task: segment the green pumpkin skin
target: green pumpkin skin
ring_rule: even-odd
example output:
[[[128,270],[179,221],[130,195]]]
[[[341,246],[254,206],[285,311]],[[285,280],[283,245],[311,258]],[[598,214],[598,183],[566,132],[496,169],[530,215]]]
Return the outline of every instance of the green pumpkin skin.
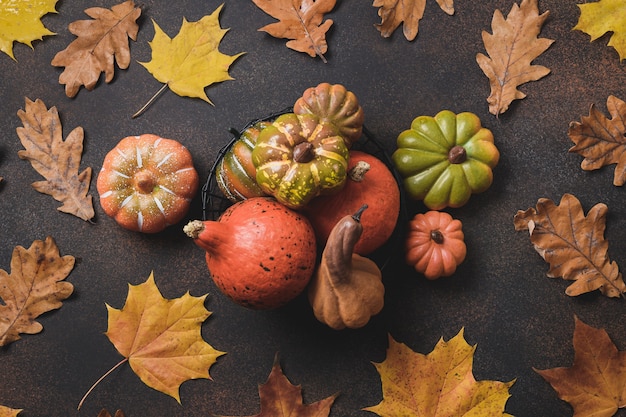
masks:
[[[480,120],[475,114],[468,112],[456,114],[448,110],[443,110],[433,117],[427,116],[420,116],[414,119],[410,129],[404,131],[397,137],[397,149],[392,155],[392,162],[402,177],[404,187],[410,197],[416,200],[422,200],[430,210],[440,210],[447,207],[457,208],[466,204],[472,194],[483,192],[489,188],[493,181],[493,169],[498,163],[500,154],[494,143],[494,137],[490,130],[481,126]]]
[[[292,209],[302,209],[310,200],[319,195],[331,194],[340,190],[346,181],[349,151],[345,141],[334,125],[320,122],[319,117],[311,114],[297,115],[292,112],[280,116],[260,133],[252,153],[252,160],[256,169],[256,180],[264,192],[275,197],[279,202]]]

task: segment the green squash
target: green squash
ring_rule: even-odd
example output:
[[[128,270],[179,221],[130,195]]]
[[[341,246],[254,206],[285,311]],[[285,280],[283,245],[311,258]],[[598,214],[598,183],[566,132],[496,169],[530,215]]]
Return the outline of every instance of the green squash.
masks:
[[[443,110],[433,117],[427,116],[420,116],[414,119],[410,129],[403,131],[397,138],[397,149],[392,155],[393,163],[403,179],[404,187],[410,197],[416,200],[421,200],[430,210],[440,210],[446,207],[459,207],[466,204],[472,194],[483,192],[489,188],[493,180],[492,169],[498,164],[499,152],[494,143],[494,138],[491,131],[481,126],[480,120],[474,113],[464,112],[457,115],[448,110]]]
[[[304,207],[310,200],[319,195],[335,193],[342,188],[347,177],[347,169],[349,153],[345,140],[334,125],[321,122],[318,116],[311,114],[298,115],[293,113],[288,113],[278,117],[272,124],[261,131],[252,153],[252,160],[256,169],[256,179],[261,188],[289,208],[296,209]]]

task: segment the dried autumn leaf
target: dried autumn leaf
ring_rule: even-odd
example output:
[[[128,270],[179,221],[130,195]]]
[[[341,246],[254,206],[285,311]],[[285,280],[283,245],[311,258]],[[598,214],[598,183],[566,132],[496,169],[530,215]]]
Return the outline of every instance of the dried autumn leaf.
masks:
[[[596,40],[608,32],[613,32],[607,45],[613,47],[618,53],[621,61],[626,58],[626,13],[624,13],[624,4],[623,0],[600,0],[600,1],[583,4],[577,4],[581,12],[578,22],[573,29],[582,31],[591,36],[591,41]]]
[[[167,86],[177,95],[201,99],[212,104],[205,92],[204,88],[216,83],[234,79],[227,73],[230,66],[242,53],[231,56],[221,53],[218,49],[220,42],[229,30],[220,28],[219,14],[223,6],[222,4],[210,15],[205,16],[196,22],[189,22],[184,18],[180,32],[173,39],[164,33],[154,21],[155,33],[153,40],[149,43],[152,49],[152,60],[141,64],[159,81],[165,84],[157,94],[140,110],[133,117],[139,116]]]
[[[141,13],[141,9],[135,6],[133,0],[128,0],[109,9],[97,7],[88,8],[84,12],[94,20],[81,20],[70,23],[68,27],[70,32],[78,37],[67,48],[56,54],[51,63],[55,67],[66,67],[59,77],[59,83],[65,85],[65,92],[68,97],[75,97],[82,85],[88,90],[94,90],[101,73],[105,71],[105,80],[108,84],[113,80],[115,69],[114,64],[116,60],[120,69],[127,69],[130,63],[130,52],[128,38],[135,40],[139,29],[136,21]]]
[[[566,289],[566,295],[575,296],[599,289],[602,294],[611,297],[620,297],[626,290],[622,275],[616,263],[611,261],[608,256],[608,242],[604,237],[607,208],[606,204],[600,203],[591,208],[586,217],[578,199],[570,194],[564,194],[558,206],[551,200],[544,198],[539,199],[536,207],[518,211],[514,218],[515,231],[528,230],[535,249],[551,266],[546,276],[553,278],[561,277],[566,280],[576,281]]]
[[[577,153],[584,157],[581,166],[583,170],[595,170],[610,164],[617,164],[614,173],[613,185],[622,186],[626,181],[626,102],[610,95],[607,100],[607,108],[611,116],[610,120],[592,105],[588,116],[583,116],[580,122],[573,122],[569,125],[568,135],[575,145],[568,150]]]
[[[114,416],[110,416],[112,415],[106,409],[102,409],[98,415],[98,417],[125,417],[125,415],[122,410],[119,410],[119,409],[116,411]]]
[[[525,98],[526,94],[516,88],[521,85],[530,81],[536,81],[550,73],[548,68],[538,65],[531,65],[532,61],[548,49],[554,40],[538,37],[543,24],[549,13],[548,10],[539,16],[536,0],[522,0],[521,5],[514,4],[506,20],[499,9],[495,11],[492,20],[492,35],[485,31],[481,33],[488,56],[478,52],[476,59],[480,67],[490,81],[491,92],[487,100],[489,104],[489,111],[496,116],[505,112],[513,100]]]
[[[0,50],[15,60],[13,52],[13,42],[19,42],[25,44],[31,47],[34,40],[42,40],[44,36],[55,35],[55,33],[47,29],[40,20],[43,16],[49,13],[56,13],[55,6],[58,0],[13,0],[11,1],[0,1]]]
[[[107,305],[108,315],[108,328],[106,335],[124,358],[113,369],[127,362],[135,373],[147,386],[173,397],[180,403],[179,386],[189,379],[210,378],[209,369],[224,352],[217,351],[202,339],[201,325],[211,315],[204,306],[206,295],[199,297],[192,296],[188,293],[176,299],[164,299],[155,283],[152,272],[146,282],[135,286],[130,285],[127,299],[123,308],[119,310]],[[94,387],[97,383],[90,389],[80,402],[79,408]]]
[[[4,346],[20,339],[20,334],[35,334],[41,332],[43,326],[35,319],[44,313],[62,307],[62,301],[69,297],[73,291],[73,284],[64,281],[74,267],[75,259],[71,255],[60,256],[58,248],[53,238],[47,237],[45,241],[35,240],[28,249],[18,246],[13,251],[11,262],[11,274],[0,269],[0,326],[0,346]]]
[[[508,416],[504,411],[505,404],[510,396],[509,391],[515,380],[506,383],[497,381],[475,381],[472,371],[475,346],[471,346],[465,341],[462,328],[458,334],[449,341],[439,340],[432,352],[426,355],[414,352],[404,344],[397,342],[390,336],[386,359],[381,363],[374,363],[381,379],[384,399],[377,405],[363,409],[383,416],[420,416],[429,417],[458,416],[490,416],[501,415]]]
[[[74,215],[86,221],[92,219],[95,215],[92,202],[92,196],[88,194],[92,171],[89,166],[79,173],[79,167],[83,149],[83,141],[84,133],[81,127],[75,128],[63,141],[61,124],[56,107],[47,109],[45,104],[39,99],[33,102],[26,98],[25,110],[19,110],[17,114],[23,123],[23,127],[17,127],[17,133],[25,150],[18,151],[18,156],[22,159],[28,160],[36,171],[47,180],[34,182],[32,186],[39,192],[50,195],[56,200],[64,204],[57,210]]]
[[[0,405],[0,417],[15,417],[22,411],[24,411],[21,409],[13,409],[3,406]]]
[[[258,31],[263,31],[276,38],[290,39],[285,46],[296,51],[306,53],[312,57],[318,56],[326,63],[324,55],[327,51],[326,34],[333,23],[332,19],[324,20],[324,15],[332,11],[336,4],[336,0],[253,0],[254,4],[267,14],[279,21],[261,27]]]
[[[378,14],[381,19],[380,23],[375,25],[382,37],[387,38],[403,23],[403,34],[408,41],[413,41],[417,36],[419,28],[419,23],[423,16],[426,4],[426,0],[374,0],[373,7],[378,7]],[[454,15],[454,5],[453,0],[436,0],[442,10],[449,15]]]
[[[259,392],[261,408],[261,412],[249,417],[276,417],[280,416],[299,417],[327,417],[336,398],[337,394],[331,396],[319,401],[309,404],[303,404],[301,385],[293,385],[284,374],[276,355],[273,366],[267,381],[259,386]]]
[[[597,329],[584,323],[576,317],[573,339],[574,352],[574,361],[572,367],[564,367],[541,370],[533,369],[549,382],[557,393],[559,398],[569,403],[573,408],[575,417],[609,417],[617,413],[618,409],[626,407],[626,352],[619,351],[609,337],[606,331],[602,329]]]

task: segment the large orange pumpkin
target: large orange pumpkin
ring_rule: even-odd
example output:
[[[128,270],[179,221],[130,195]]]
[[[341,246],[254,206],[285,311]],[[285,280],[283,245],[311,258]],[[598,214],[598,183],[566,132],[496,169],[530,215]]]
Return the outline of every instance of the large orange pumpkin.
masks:
[[[123,227],[130,230],[148,233],[156,233],[182,220],[188,210],[192,199],[198,190],[199,178],[194,166],[190,152],[179,142],[150,134],[144,134],[139,136],[130,136],[123,139],[107,154],[97,180],[97,189],[100,196],[100,204],[107,215],[113,218]]]

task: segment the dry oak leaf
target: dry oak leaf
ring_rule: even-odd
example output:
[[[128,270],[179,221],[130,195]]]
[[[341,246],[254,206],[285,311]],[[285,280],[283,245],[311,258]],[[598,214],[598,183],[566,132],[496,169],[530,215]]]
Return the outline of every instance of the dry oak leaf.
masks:
[[[539,199],[535,208],[530,208],[524,211],[520,210],[514,217],[515,231],[529,230],[530,239],[535,249],[550,266],[547,276],[553,278],[561,277],[566,280],[574,281],[565,291],[568,296],[576,296],[596,290],[609,297],[621,297],[626,288],[617,264],[608,258],[608,242],[604,237],[607,208],[605,204],[599,203],[590,209],[586,217],[578,199],[570,194],[563,194],[559,205],[546,198]]]
[[[35,240],[28,249],[18,246],[14,248],[11,261],[11,274],[0,269],[0,317],[0,346],[4,346],[20,339],[20,334],[35,334],[42,331],[43,326],[34,319],[49,311],[60,308],[63,301],[73,293],[73,285],[65,280],[75,265],[75,257],[68,255],[60,256],[58,248],[53,238],[47,237],[45,241]]]
[[[610,95],[607,100],[607,107],[612,119],[607,118],[592,104],[590,109],[589,116],[583,116],[580,122],[571,122],[568,131],[568,135],[575,145],[568,150],[574,152],[584,157],[580,167],[584,170],[595,170],[610,164],[617,164],[614,173],[613,185],[622,186],[626,181],[626,102]]]
[[[97,417],[126,417],[122,410],[119,410],[119,409],[115,412],[114,416],[112,416],[108,410],[105,409],[101,410]]]
[[[626,407],[626,352],[619,351],[609,337],[605,330],[595,328],[584,323],[576,317],[573,339],[574,355],[574,361],[572,367],[562,367],[543,370],[533,369],[538,373],[549,383],[557,393],[559,398],[569,403],[574,409],[574,417],[609,417],[617,413],[618,409]]]
[[[220,5],[212,14],[205,16],[196,22],[189,22],[184,18],[180,31],[175,37],[171,38],[153,21],[155,32],[153,40],[149,44],[152,50],[152,59],[148,62],[140,62],[155,78],[165,84],[149,102],[132,117],[136,117],[143,112],[166,87],[178,95],[201,99],[212,105],[204,89],[212,84],[234,79],[227,73],[230,66],[242,53],[231,56],[221,53],[218,48],[220,43],[228,30],[220,27],[219,14],[224,5]]]
[[[88,167],[79,173],[79,168],[82,154],[84,133],[82,127],[76,127],[63,141],[61,124],[56,107],[52,107],[48,110],[43,102],[39,98],[34,102],[26,98],[25,110],[20,110],[16,113],[22,122],[23,126],[16,129],[18,135],[25,150],[18,151],[18,156],[22,159],[28,160],[36,171],[47,180],[34,182],[32,185],[38,192],[47,194],[63,204],[58,210],[79,217],[87,222],[95,216],[92,200],[92,196],[88,194],[91,180],[92,168]]]
[[[15,60],[13,49],[13,42],[19,42],[25,44],[31,47],[34,40],[42,40],[44,36],[55,35],[55,33],[47,29],[40,20],[43,16],[49,13],[56,13],[55,6],[58,0],[14,0],[8,1],[4,0],[0,2],[0,50]]]
[[[278,358],[276,354],[273,366],[267,381],[263,384],[259,385],[259,393],[261,409],[260,413],[249,417],[327,417],[334,402],[338,394],[336,394],[316,402],[309,404],[303,404],[301,385],[293,385],[284,374],[281,367]]]
[[[324,56],[328,48],[326,35],[333,23],[332,19],[324,20],[324,15],[332,11],[336,4],[336,0],[253,0],[254,4],[267,14],[279,21],[261,27],[258,31],[263,31],[276,38],[290,39],[285,46],[296,51],[306,53],[312,57],[319,56],[323,62],[327,62]]]
[[[375,25],[382,37],[387,38],[403,23],[403,34],[408,41],[413,41],[417,36],[419,28],[419,23],[423,16],[426,4],[426,0],[374,0],[373,6],[378,8],[378,14],[381,19],[380,23]],[[442,10],[449,15],[454,15],[454,4],[453,0],[436,0]]]
[[[179,387],[184,381],[201,378],[210,379],[209,369],[224,352],[220,352],[204,341],[201,334],[201,325],[211,314],[203,305],[207,296],[195,297],[187,293],[177,299],[164,299],[156,285],[152,272],[146,282],[138,285],[130,285],[127,298],[124,307],[120,310],[107,305],[108,315],[108,328],[106,335],[124,359],[112,368],[103,378],[116,368],[127,362],[136,375],[149,387],[171,396],[180,403]],[[79,409],[85,399],[101,379],[89,389],[79,404]]]
[[[82,85],[88,90],[94,90],[102,72],[105,72],[105,81],[109,84],[113,79],[115,71],[114,62],[122,69],[126,69],[130,64],[130,51],[128,39],[136,40],[139,28],[136,22],[141,13],[141,9],[135,6],[133,0],[128,0],[109,9],[97,7],[88,8],[84,12],[93,20],[79,20],[68,24],[69,31],[78,37],[65,49],[57,53],[51,62],[53,66],[66,67],[59,77],[59,83],[65,85],[65,92],[68,97],[75,97]]]
[[[489,104],[489,111],[496,116],[505,112],[513,100],[525,98],[526,94],[516,88],[521,85],[530,81],[536,81],[550,73],[549,69],[543,66],[531,64],[533,60],[547,50],[554,41],[546,38],[538,38],[541,28],[549,13],[548,10],[539,16],[537,0],[522,0],[521,5],[514,4],[505,20],[500,10],[495,11],[492,20],[492,35],[486,31],[482,31],[482,37],[485,48],[489,56],[478,52],[476,59],[478,64],[490,81],[491,92],[487,100]]]
[[[584,4],[577,4],[581,12],[578,22],[573,29],[582,31],[591,36],[591,41],[595,40],[608,32],[613,32],[607,46],[612,46],[618,53],[621,61],[626,58],[626,15],[625,6],[623,0],[601,0]]]
[[[13,409],[0,405],[0,417],[15,417],[22,411],[24,410],[20,409]]]
[[[471,346],[465,341],[462,328],[457,335],[447,342],[443,338],[439,340],[432,352],[426,355],[414,352],[404,344],[397,342],[390,336],[386,359],[381,363],[374,363],[381,379],[384,399],[378,404],[364,409],[383,417],[402,416],[445,417],[454,416],[508,416],[504,411],[505,404],[510,396],[509,389],[515,381],[506,382],[492,381],[475,381],[472,371],[475,346]]]

